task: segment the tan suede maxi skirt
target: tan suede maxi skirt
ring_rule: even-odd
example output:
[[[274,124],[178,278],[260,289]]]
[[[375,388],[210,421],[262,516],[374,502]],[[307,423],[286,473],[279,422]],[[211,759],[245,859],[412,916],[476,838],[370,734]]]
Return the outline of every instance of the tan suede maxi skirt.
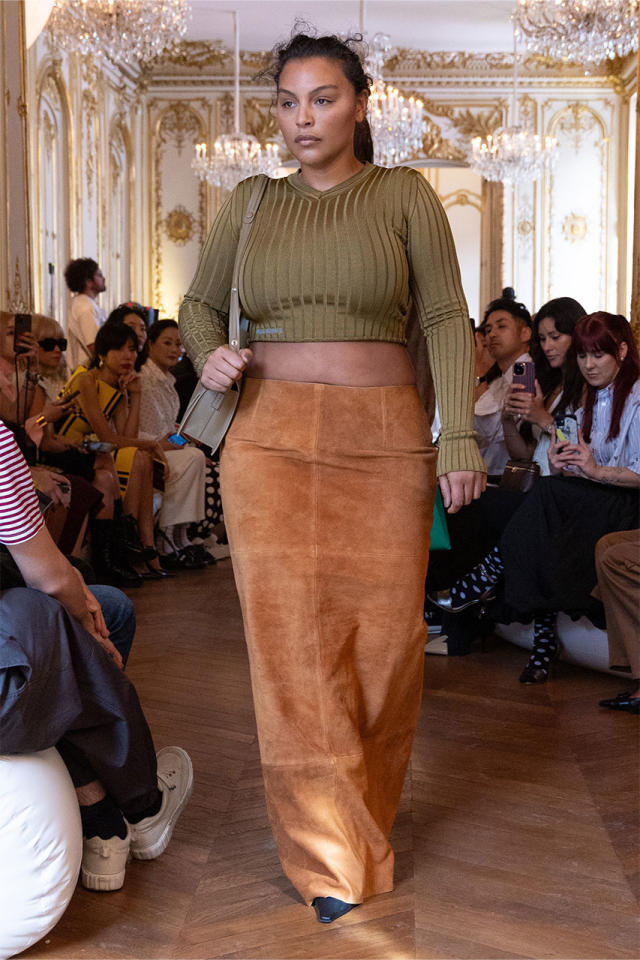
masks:
[[[436,452],[415,386],[352,387],[246,378],[238,410],[224,444],[221,460],[222,501],[247,640],[268,811],[284,871],[308,904],[316,896],[334,896],[351,903],[393,889],[393,853],[388,841],[410,755],[421,698],[426,629],[423,616],[424,589],[435,488]]]

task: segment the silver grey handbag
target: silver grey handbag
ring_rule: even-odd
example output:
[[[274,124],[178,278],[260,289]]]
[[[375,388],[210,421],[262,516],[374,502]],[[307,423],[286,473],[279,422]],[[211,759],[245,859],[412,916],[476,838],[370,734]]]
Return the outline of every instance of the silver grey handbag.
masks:
[[[195,441],[205,444],[215,451],[222,441],[233,419],[240,395],[240,383],[236,380],[225,393],[208,389],[200,383],[196,388],[189,402],[177,432]],[[261,175],[255,184],[242,222],[233,270],[229,312],[229,345],[236,353],[247,344],[248,321],[240,315],[240,306],[238,289],[240,261],[244,253],[253,222],[269,179],[266,175]]]

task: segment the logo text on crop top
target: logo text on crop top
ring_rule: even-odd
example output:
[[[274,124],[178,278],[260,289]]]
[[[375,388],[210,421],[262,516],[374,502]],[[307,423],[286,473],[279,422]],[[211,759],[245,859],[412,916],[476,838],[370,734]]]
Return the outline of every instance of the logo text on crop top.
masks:
[[[283,329],[274,327],[260,327],[255,329],[255,335],[283,335]]]

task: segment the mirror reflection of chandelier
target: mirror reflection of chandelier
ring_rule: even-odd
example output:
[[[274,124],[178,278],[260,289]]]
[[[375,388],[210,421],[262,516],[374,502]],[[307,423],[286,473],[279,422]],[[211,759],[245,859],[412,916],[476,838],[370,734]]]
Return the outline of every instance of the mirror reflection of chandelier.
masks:
[[[391,48],[389,36],[378,32],[372,39],[369,53],[365,66],[373,80],[368,106],[368,116],[374,147],[374,161],[384,166],[392,166],[412,158],[420,152],[426,128],[422,101],[413,97],[407,99],[395,88],[384,83],[383,72],[385,57]]]
[[[528,49],[558,60],[567,60],[587,64],[624,56],[638,48],[638,0],[518,0],[515,16],[515,20],[518,31]]]
[[[517,57],[516,38],[514,32],[514,58],[512,107],[513,125],[499,128],[485,138],[478,136],[471,140],[471,166],[487,180],[513,184],[533,181],[538,179],[544,171],[550,168],[555,158],[558,144],[556,139],[548,136],[542,137],[527,130],[518,124],[517,79]]]
[[[129,63],[150,61],[175,47],[185,35],[190,15],[190,9],[186,0],[81,0],[55,0],[46,29],[52,48],[69,53],[79,53],[98,58],[106,55],[116,62]]]
[[[234,133],[219,136],[214,142],[212,154],[208,156],[206,143],[197,144],[191,166],[195,174],[202,180],[226,190],[231,190],[243,179],[261,173],[272,175],[280,165],[279,148],[276,143],[267,143],[263,147],[255,137],[240,131],[240,69],[239,20],[237,12],[233,10],[235,51],[234,120]]]

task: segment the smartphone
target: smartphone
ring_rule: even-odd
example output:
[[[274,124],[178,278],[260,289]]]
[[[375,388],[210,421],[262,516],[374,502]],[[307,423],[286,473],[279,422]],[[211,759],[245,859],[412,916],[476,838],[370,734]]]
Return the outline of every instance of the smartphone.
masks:
[[[59,398],[58,398],[66,403],[70,401],[76,397],[80,393],[80,389],[73,391],[69,393],[61,392]]]
[[[188,442],[186,437],[183,436],[176,433],[172,433],[167,439],[173,445],[177,447],[182,447]]]
[[[559,444],[577,445],[578,441],[578,426],[576,417],[572,415],[567,415],[556,423],[556,435]]]
[[[28,348],[18,343],[21,336],[25,333],[30,333],[32,328],[32,315],[19,313],[15,315],[14,328],[14,343],[13,345],[14,353],[18,355],[28,352]]]
[[[514,363],[513,384],[521,384],[525,386],[525,391],[534,396],[536,392],[535,387],[535,364],[531,361],[518,361]]]

